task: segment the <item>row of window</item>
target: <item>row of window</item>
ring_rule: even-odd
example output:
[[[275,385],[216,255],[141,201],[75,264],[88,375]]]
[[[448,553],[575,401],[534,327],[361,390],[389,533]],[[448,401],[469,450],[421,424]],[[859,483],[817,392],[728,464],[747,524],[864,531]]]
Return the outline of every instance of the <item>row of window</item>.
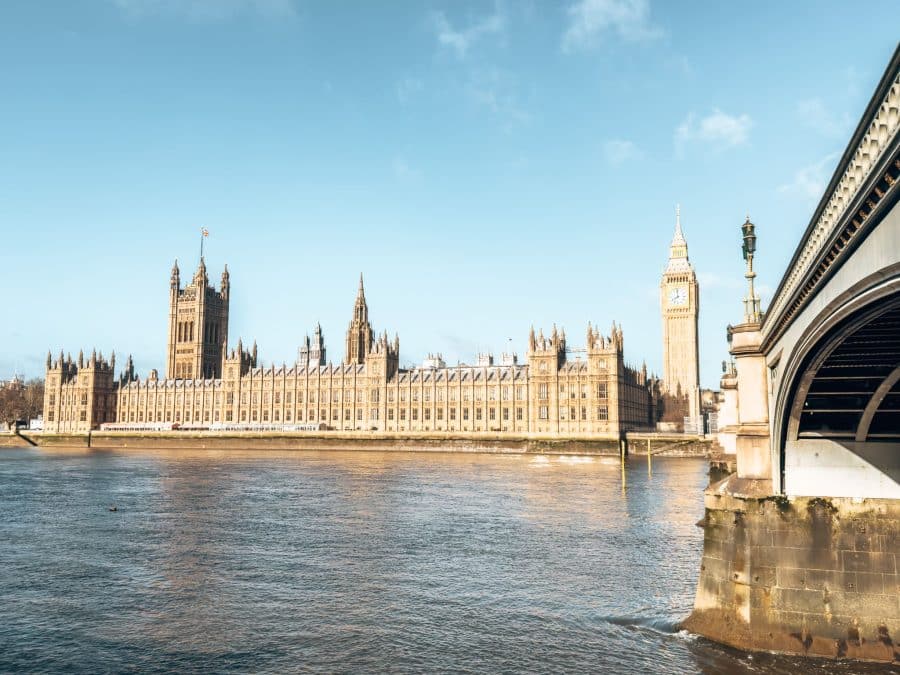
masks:
[[[193,342],[195,338],[194,333],[195,322],[191,321],[182,321],[176,323],[176,342],[180,343],[187,342]],[[220,330],[220,323],[213,321],[207,321],[204,325],[204,342],[207,344],[218,344],[221,335]]]
[[[559,409],[559,421],[576,421],[579,419],[577,406],[561,406]],[[597,406],[595,420],[600,421],[608,421],[608,406]],[[540,420],[545,420],[549,419],[549,406],[540,406],[538,412],[538,416]],[[580,406],[580,421],[587,421],[587,406]]]
[[[594,370],[602,370],[604,371],[608,369],[608,364],[607,359],[603,358],[604,359],[597,359],[594,363]],[[550,366],[547,360],[541,360],[537,368],[538,372],[542,373],[546,373],[550,370]]]
[[[69,405],[74,405],[79,398],[77,394],[72,393],[61,396],[60,401],[62,406]],[[88,395],[86,391],[80,394],[80,405],[87,405],[88,401]],[[50,393],[48,397],[48,402],[49,406],[54,406],[56,401],[56,396],[54,393]],[[98,402],[103,403],[103,396],[98,396]]]
[[[559,399],[567,398],[574,399],[579,398],[584,399],[588,398],[588,384],[581,384],[580,388],[575,384],[569,384],[561,383],[559,386]],[[608,398],[608,382],[598,382],[596,385],[596,399],[604,400]],[[548,383],[540,383],[538,386],[538,400],[546,400],[549,398],[549,387]]]
[[[176,327],[176,342],[192,342],[194,339],[194,322],[181,321],[183,322],[177,322]]]
[[[264,405],[281,404],[282,392],[242,392],[241,397],[241,405],[258,404],[261,396]],[[588,399],[589,384],[559,384],[559,398]],[[490,387],[487,393],[488,401],[496,401],[499,394],[501,400],[508,401],[512,390],[512,386]],[[595,395],[598,400],[608,399],[608,382],[597,382],[595,389]],[[176,377],[190,377],[192,373],[192,364],[180,363],[176,369]],[[549,400],[549,385],[541,382],[538,386],[538,400]],[[323,391],[319,397],[316,391],[309,391],[308,402],[315,404],[318,398],[324,403],[328,397],[328,393]],[[374,388],[369,391],[368,402],[376,404],[380,402],[380,389]],[[517,386],[514,391],[516,400],[524,400],[526,396],[525,386]],[[121,401],[124,406],[138,402],[136,394],[131,396],[124,394]],[[365,403],[367,399],[365,390],[357,390],[355,394],[356,403]],[[340,389],[331,392],[332,403],[340,403],[342,398]],[[354,390],[346,389],[343,394],[343,400],[348,402],[354,400]],[[431,402],[431,388],[421,390],[422,400]],[[415,389],[410,392],[411,401],[416,402],[420,401],[420,389]],[[435,394],[435,401],[444,402],[444,389],[438,389]],[[395,392],[392,387],[387,393],[388,403],[395,403]],[[474,399],[481,402],[483,392],[481,388],[476,388],[474,392]],[[469,401],[471,393],[469,388],[462,390],[462,401]],[[449,401],[457,401],[457,389],[449,389]],[[407,389],[400,389],[399,398],[401,402],[407,402]],[[234,401],[234,392],[227,392],[225,401],[231,405]],[[292,392],[285,392],[284,399],[286,404],[292,404]],[[304,392],[300,391],[297,395],[297,404],[304,404]],[[217,392],[214,399],[217,404],[221,403],[222,392]],[[176,396],[176,405],[180,407],[182,403],[182,394]],[[193,396],[187,395],[187,406],[193,405]],[[150,406],[155,404],[155,398],[150,394]],[[144,403],[144,395],[140,395],[140,404]],[[83,397],[86,404],[86,393]]]
[[[73,411],[63,411],[60,417],[60,422],[69,421],[73,421]],[[79,413],[79,421],[83,422],[87,421],[86,411],[82,409]],[[49,422],[55,422],[55,411],[49,410],[47,417]]]
[[[249,403],[258,404],[261,394],[263,403],[267,405],[273,402],[277,405],[281,404],[282,392],[242,392],[241,404]],[[513,392],[510,386],[494,387],[488,390],[487,399],[494,402],[499,394],[501,400],[508,400]],[[376,404],[380,402],[380,389],[374,388],[369,391],[368,402]],[[308,403],[316,403],[318,397],[324,402],[328,396],[327,392],[321,392],[321,396],[317,397],[317,391],[310,391]],[[138,402],[138,395],[123,394],[122,401],[123,406]],[[526,395],[525,386],[515,387],[516,400],[524,400]],[[356,403],[365,403],[367,398],[364,389],[355,392]],[[332,403],[340,403],[342,399],[340,390],[334,390],[331,394]],[[354,397],[353,390],[346,389],[343,395],[343,401],[352,401]],[[424,389],[422,393],[422,400],[430,402],[432,398],[430,389]],[[438,389],[435,394],[435,401],[444,402],[444,389]],[[417,403],[420,399],[420,391],[416,389],[410,393],[411,400]],[[387,393],[387,399],[389,403],[395,402],[395,390],[389,389]],[[447,397],[451,401],[457,401],[457,391],[451,388]],[[400,402],[407,402],[407,391],[404,389],[399,392]],[[286,404],[292,404],[292,392],[285,392],[284,399]],[[482,391],[479,387],[474,394],[475,401],[482,401]],[[465,401],[470,401],[470,390],[464,389],[461,397]],[[304,404],[304,392],[297,393],[297,404]],[[226,395],[227,404],[233,403],[234,393],[229,391]],[[215,403],[221,403],[221,392],[215,394]],[[176,368],[176,372],[190,372],[190,367],[186,368]],[[182,398],[180,394],[176,398],[176,405],[181,406]],[[193,398],[188,394],[187,405],[192,405]],[[155,404],[154,396],[150,394],[150,406]],[[145,395],[140,395],[139,403],[144,404]],[[191,364],[178,364],[183,367]]]
[[[193,379],[193,364],[181,362],[182,363],[176,363],[175,370],[175,379]]]
[[[182,420],[181,411],[174,411],[174,422],[201,422],[220,421],[220,412],[216,409],[211,416],[210,411],[186,411]],[[250,411],[242,410],[239,421],[243,421],[270,421],[269,410],[254,410]],[[155,420],[153,412],[147,413],[147,422],[173,422],[173,412],[169,411],[156,411]],[[559,420],[577,421],[579,409],[573,406],[559,408]],[[303,422],[304,410],[297,411],[296,420],[292,420],[292,411],[288,410],[284,415],[284,422]],[[596,421],[608,421],[608,406],[597,406]],[[128,422],[144,422],[144,411],[130,412]],[[546,421],[549,417],[549,406],[539,406],[539,419]],[[503,407],[498,410],[502,420],[509,421],[511,413],[510,407]],[[497,421],[498,408],[492,407],[487,409],[487,420]],[[379,408],[370,408],[368,420],[378,421],[380,413]],[[515,421],[524,421],[524,409],[521,407],[515,407]],[[434,412],[436,421],[443,421],[445,413],[444,408],[437,408]],[[447,414],[449,421],[457,420],[457,408],[448,408]],[[409,416],[412,421],[419,421],[419,408],[414,408],[409,411]],[[432,418],[432,410],[427,408],[422,411],[422,419],[429,422]],[[474,408],[474,419],[480,422],[483,418],[483,408]],[[328,411],[322,408],[318,413],[318,421],[328,421]],[[307,411],[307,421],[312,422],[317,421],[315,408]],[[401,408],[396,413],[401,421],[407,421],[407,409]],[[471,408],[462,408],[462,421],[470,420]],[[587,406],[580,406],[580,421],[587,421]],[[391,408],[387,410],[387,421],[395,421],[395,409]],[[362,421],[364,412],[363,408],[357,408],[356,413],[356,421]],[[331,421],[339,421],[339,410],[333,409],[331,413]],[[272,421],[280,422],[280,410],[275,410],[272,414]],[[344,421],[351,421],[351,409],[344,409]],[[225,421],[233,421],[233,412],[229,409],[225,413]],[[53,421],[52,412],[48,421]],[[85,414],[82,410],[82,422]]]

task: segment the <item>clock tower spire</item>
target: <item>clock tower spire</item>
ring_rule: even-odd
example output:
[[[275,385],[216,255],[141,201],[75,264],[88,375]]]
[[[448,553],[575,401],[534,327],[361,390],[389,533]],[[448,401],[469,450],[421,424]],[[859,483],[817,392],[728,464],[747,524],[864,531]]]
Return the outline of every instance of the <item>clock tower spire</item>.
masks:
[[[681,227],[680,214],[680,203],[676,207],[676,220],[675,231],[670,246],[669,266],[667,270],[676,267],[682,267],[686,263],[690,268],[687,243]]]
[[[688,245],[681,227],[680,208],[680,204],[676,208],[675,231],[669,247],[669,258],[661,280],[661,309],[663,329],[663,385],[671,403],[667,416],[671,422],[680,421],[680,417],[688,417],[696,424],[700,415],[698,322],[699,306],[699,287],[694,269],[688,257]]]

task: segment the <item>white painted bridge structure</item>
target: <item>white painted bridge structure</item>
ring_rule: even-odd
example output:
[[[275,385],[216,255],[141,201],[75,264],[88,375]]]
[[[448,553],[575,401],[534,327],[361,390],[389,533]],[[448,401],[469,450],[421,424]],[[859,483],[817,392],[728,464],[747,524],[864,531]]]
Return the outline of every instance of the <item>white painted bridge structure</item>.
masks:
[[[732,361],[721,381],[726,400],[720,413],[721,443],[737,455],[738,489],[750,494],[900,499],[900,181],[900,51],[898,47],[839,162],[765,314],[761,314],[751,279],[744,320],[729,331]]]

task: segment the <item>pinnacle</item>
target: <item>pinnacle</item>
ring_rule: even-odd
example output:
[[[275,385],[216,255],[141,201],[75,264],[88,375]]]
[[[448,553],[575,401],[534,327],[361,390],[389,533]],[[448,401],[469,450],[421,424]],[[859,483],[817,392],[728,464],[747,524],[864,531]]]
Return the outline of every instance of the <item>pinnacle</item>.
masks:
[[[682,230],[680,218],[680,204],[676,206],[676,221],[675,230],[671,246],[686,246],[686,241]]]
[[[669,265],[667,269],[671,269],[675,266],[682,265],[688,260],[688,246],[681,226],[680,215],[680,204],[676,206],[676,223],[673,238],[670,244]]]

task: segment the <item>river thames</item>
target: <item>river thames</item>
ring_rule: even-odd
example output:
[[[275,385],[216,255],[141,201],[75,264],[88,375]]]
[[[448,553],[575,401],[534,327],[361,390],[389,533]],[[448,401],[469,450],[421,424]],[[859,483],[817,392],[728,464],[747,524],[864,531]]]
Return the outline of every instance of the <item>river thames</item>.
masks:
[[[256,452],[125,452],[0,450],[0,671],[57,672],[179,671],[328,672],[508,672],[707,673],[886,672],[884,667],[740,653],[678,631],[678,622],[691,611],[702,548],[702,532],[695,524],[702,516],[707,463],[698,459],[630,459],[623,470],[617,458],[430,453]]]

